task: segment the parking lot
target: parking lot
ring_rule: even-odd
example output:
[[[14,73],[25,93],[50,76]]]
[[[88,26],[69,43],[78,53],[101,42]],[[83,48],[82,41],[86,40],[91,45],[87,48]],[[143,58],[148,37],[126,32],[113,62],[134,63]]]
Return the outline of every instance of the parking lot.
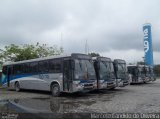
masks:
[[[150,82],[146,84],[144,84],[130,85],[122,88],[118,88],[114,90],[96,91],[85,94],[63,94],[59,97],[52,97],[50,93],[49,92],[33,91],[22,91],[20,92],[10,91],[6,89],[0,89],[0,112],[15,112],[22,113],[20,112],[47,113],[159,113],[160,111],[160,80],[158,79],[154,82]]]

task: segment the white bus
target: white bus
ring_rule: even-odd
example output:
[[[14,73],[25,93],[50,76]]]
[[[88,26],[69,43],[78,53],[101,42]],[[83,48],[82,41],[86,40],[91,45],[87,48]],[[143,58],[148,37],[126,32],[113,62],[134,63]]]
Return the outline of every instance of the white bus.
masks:
[[[145,78],[144,84],[145,83],[146,83],[150,81],[151,80],[150,77],[150,67],[146,65],[144,65]]]
[[[153,66],[149,66],[150,77],[150,81],[156,81],[156,76],[155,75]]]
[[[94,57],[91,59],[93,59],[95,71],[96,71],[97,81],[97,89],[114,89],[116,86],[116,78],[115,76],[113,64],[111,59],[106,57]]]
[[[15,89],[16,91],[20,91],[20,89],[43,90],[46,91],[51,91],[53,96],[59,96],[61,91],[62,92],[68,92],[73,93],[71,92],[87,91],[94,90],[97,86],[95,70],[94,69],[92,59],[90,56],[84,54],[72,53],[74,54],[63,56],[53,56],[28,60],[16,62],[7,63],[3,65],[2,76],[2,82],[3,86],[5,86],[11,89]]]
[[[128,68],[128,72],[131,77],[130,85],[131,84],[140,83],[144,83],[146,78],[144,69],[144,65],[128,65],[127,68]]]
[[[115,59],[113,63],[114,65],[114,69],[116,77],[117,85],[117,87],[123,87],[129,84],[129,76],[127,70],[127,68],[125,60],[119,59]]]

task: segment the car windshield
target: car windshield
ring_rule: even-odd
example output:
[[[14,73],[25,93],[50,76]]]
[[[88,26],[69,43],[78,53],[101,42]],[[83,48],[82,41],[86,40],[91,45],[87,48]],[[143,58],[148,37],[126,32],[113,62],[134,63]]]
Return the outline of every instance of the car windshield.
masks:
[[[92,62],[90,60],[76,59],[75,62],[75,79],[96,79],[96,76],[94,68]]]

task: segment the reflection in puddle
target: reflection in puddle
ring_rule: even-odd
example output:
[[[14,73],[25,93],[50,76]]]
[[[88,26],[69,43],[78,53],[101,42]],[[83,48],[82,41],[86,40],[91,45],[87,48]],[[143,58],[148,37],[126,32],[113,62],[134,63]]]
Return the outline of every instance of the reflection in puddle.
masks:
[[[58,98],[43,99],[39,98],[41,99],[35,98],[37,99],[20,99],[10,100],[0,101],[0,112],[15,112],[19,113],[23,112],[30,113],[64,113],[71,112],[77,110],[77,108],[83,105],[91,105],[95,103],[95,101],[91,100],[83,100],[77,101],[76,99],[74,100],[70,100]]]
[[[85,118],[91,116],[88,114],[96,112],[99,110],[101,110],[102,107],[96,106],[99,105],[99,104],[105,106],[106,102],[112,101],[116,95],[117,94],[113,91],[111,92],[105,91],[107,92],[104,91],[100,93],[94,92],[88,94],[82,95],[68,95],[65,97],[42,97],[36,98],[20,99],[8,100],[0,101],[0,113],[14,113],[23,114],[22,117],[25,117],[25,113],[28,119],[29,117],[27,116],[36,116],[36,118],[40,119],[40,117],[48,118],[51,117],[59,118],[60,117],[64,118],[68,117],[69,119],[72,115],[72,117]]]

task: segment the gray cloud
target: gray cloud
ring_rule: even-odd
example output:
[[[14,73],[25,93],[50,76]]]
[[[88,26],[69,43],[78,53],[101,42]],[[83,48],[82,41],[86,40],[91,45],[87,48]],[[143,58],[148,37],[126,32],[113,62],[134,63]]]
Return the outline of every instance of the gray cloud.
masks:
[[[84,52],[85,42],[88,41],[90,51],[98,52],[104,54],[114,51],[127,52],[123,54],[127,56],[128,50],[133,50],[143,52],[143,36],[142,27],[144,23],[148,22],[152,24],[153,48],[157,55],[159,51],[159,41],[160,35],[158,31],[160,31],[160,21],[159,23],[160,16],[158,11],[160,11],[160,6],[159,8],[160,0],[95,0],[42,0],[16,0],[12,1],[6,0],[0,0],[0,41],[1,47],[13,43],[17,44],[34,43],[38,42],[45,43],[52,45],[52,44],[63,45],[65,52]],[[61,41],[61,32],[64,35]],[[138,56],[143,55],[142,54],[136,55]],[[158,59],[155,60],[157,63]]]

